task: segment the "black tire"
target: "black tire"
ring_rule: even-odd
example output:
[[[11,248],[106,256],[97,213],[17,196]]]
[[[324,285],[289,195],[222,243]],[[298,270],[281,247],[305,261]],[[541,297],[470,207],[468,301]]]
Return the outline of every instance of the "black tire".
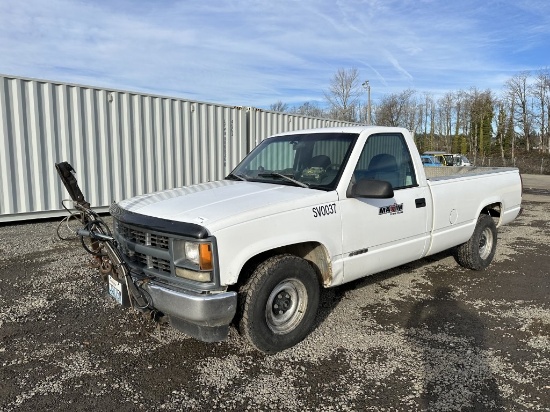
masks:
[[[497,231],[496,226],[491,216],[487,215],[480,215],[477,222],[474,232],[469,240],[455,249],[455,259],[463,267],[474,270],[482,270],[488,267],[492,261],[496,250],[497,240]]]
[[[256,348],[265,353],[275,353],[293,346],[303,340],[309,333],[313,325],[319,304],[320,286],[316,273],[312,267],[307,261],[293,255],[278,255],[267,259],[256,267],[248,281],[241,288],[239,294],[240,317],[239,324],[239,332]]]

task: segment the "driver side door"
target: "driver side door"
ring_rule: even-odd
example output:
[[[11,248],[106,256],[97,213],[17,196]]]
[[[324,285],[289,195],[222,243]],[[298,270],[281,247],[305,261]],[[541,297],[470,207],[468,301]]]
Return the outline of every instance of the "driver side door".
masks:
[[[387,181],[391,183],[394,193],[392,198],[382,199],[355,197],[348,196],[341,201],[343,235],[344,282],[391,268],[419,258],[424,254],[429,238],[428,225],[430,205],[429,189],[418,185],[412,159],[404,137],[399,133],[384,133],[369,136],[354,171],[352,184],[361,179]]]

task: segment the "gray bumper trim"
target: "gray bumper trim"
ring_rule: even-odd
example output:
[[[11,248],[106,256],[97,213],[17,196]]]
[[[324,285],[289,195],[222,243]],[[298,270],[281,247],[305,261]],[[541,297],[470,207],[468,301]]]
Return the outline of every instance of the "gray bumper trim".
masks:
[[[211,327],[229,325],[231,322],[236,312],[237,300],[237,292],[225,292],[214,294],[197,294],[190,292],[185,292],[172,290],[154,283],[145,283],[142,287],[150,296],[152,300],[154,308],[171,317],[175,317],[190,323],[198,325]]]

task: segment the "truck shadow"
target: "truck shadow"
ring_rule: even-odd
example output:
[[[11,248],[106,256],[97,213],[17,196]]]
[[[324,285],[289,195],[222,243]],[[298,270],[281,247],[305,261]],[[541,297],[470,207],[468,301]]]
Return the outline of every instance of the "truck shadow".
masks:
[[[452,256],[452,251],[444,251],[437,254],[415,261],[381,272],[340,285],[333,288],[325,289],[321,289],[321,294],[318,313],[316,319],[313,329],[319,327],[344,298],[349,291],[359,289],[366,288],[384,281],[427,265],[447,259]]]
[[[415,352],[419,354],[419,377],[422,381],[422,391],[418,400],[423,410],[446,410],[450,407],[457,410],[494,411],[504,410],[503,403],[497,383],[492,373],[485,343],[485,325],[480,317],[455,298],[451,286],[437,285],[427,286],[427,291],[430,296],[422,300],[401,304],[400,314],[389,316],[379,315],[378,321],[385,325],[399,326]],[[370,287],[397,276],[428,265],[432,265],[452,257],[452,251],[446,251],[429,257],[330,289],[324,290],[315,327],[319,327],[350,291]]]
[[[421,405],[427,410],[444,410],[451,405],[462,410],[498,411],[503,409],[502,401],[498,387],[485,354],[486,350],[484,339],[485,327],[481,319],[453,297],[452,288],[442,285],[433,291],[433,297],[418,302],[412,307],[406,326],[406,335],[412,345],[420,351],[422,360],[423,392],[420,398]]]

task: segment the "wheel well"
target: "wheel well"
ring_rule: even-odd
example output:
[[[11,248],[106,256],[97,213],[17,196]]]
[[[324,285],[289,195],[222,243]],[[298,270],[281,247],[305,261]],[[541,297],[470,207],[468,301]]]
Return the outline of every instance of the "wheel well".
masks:
[[[491,216],[495,222],[496,225],[499,226],[502,207],[502,203],[494,203],[486,206],[482,209],[481,214],[486,214]]]
[[[322,285],[330,284],[332,276],[332,269],[327,250],[323,245],[317,242],[305,242],[276,248],[263,252],[253,257],[246,262],[241,271],[238,282],[241,285],[245,283],[252,274],[255,268],[262,262],[272,256],[283,254],[291,254],[304,259],[313,267],[317,274]]]

